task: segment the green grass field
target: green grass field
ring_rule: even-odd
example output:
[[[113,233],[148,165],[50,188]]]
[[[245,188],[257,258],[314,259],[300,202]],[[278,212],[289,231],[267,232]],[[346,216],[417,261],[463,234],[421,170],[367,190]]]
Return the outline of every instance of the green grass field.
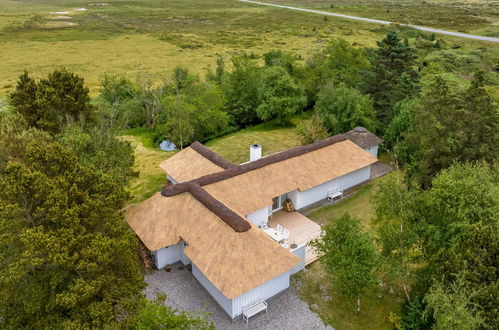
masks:
[[[319,47],[330,38],[341,37],[359,46],[371,46],[386,33],[386,27],[338,18],[326,18],[322,16],[243,3],[235,0],[142,0],[138,1],[110,0],[106,2],[87,2],[79,0],[0,0],[0,41],[2,48],[0,55],[0,94],[4,94],[13,88],[20,73],[27,69],[36,77],[40,77],[62,66],[83,76],[93,95],[98,93],[99,77],[106,73],[123,73],[133,79],[141,72],[158,73],[167,73],[179,64],[203,75],[210,66],[214,66],[216,54],[228,57],[246,52],[260,55],[271,49],[277,48],[297,52],[304,56]],[[440,19],[429,20],[435,11],[433,7],[420,5],[406,15],[411,16],[413,12],[423,15],[422,22],[439,27]],[[383,10],[366,9],[361,0],[360,6],[334,7],[345,12],[369,17]],[[494,47],[488,43],[452,38],[446,38],[451,44],[476,49]],[[471,31],[490,28],[497,32],[497,25],[481,22],[474,24],[471,14],[462,18],[472,26]],[[296,5],[316,7],[330,7],[336,1],[322,2],[311,0],[301,0],[289,3]],[[459,10],[459,6],[452,5],[441,10],[451,15]],[[394,5],[390,1],[376,1],[376,9]],[[486,13],[498,14],[494,4],[491,10]]]

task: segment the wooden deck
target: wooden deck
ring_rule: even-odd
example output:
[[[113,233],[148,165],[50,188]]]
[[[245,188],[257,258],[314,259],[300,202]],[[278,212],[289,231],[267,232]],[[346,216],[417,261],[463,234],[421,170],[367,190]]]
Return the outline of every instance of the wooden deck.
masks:
[[[289,244],[295,243],[299,246],[307,243],[312,240],[321,236],[322,229],[321,229],[320,225],[309,219],[300,213],[298,212],[290,212],[280,211],[273,214],[269,219],[268,224],[270,227],[274,227],[278,224],[290,231]],[[305,265],[317,260],[318,256],[316,255],[311,247],[307,246],[305,260]]]

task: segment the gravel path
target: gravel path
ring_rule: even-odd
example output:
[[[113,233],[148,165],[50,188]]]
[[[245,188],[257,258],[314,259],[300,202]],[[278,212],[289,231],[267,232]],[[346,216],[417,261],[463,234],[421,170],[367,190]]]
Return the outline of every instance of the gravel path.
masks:
[[[324,15],[350,19],[373,23],[376,23],[385,25],[394,24],[394,22],[384,20],[372,19],[347,15],[328,12],[308,9],[274,4],[261,2],[250,0],[240,0],[238,1],[249,3],[280,8],[288,9],[292,10]],[[472,39],[477,40],[495,42],[499,42],[499,38],[488,37],[484,36],[473,35],[464,33],[449,31],[438,29],[426,27],[412,25],[399,23],[395,23],[403,26],[407,26],[419,30],[436,33],[459,37]]]
[[[251,318],[247,326],[240,317],[232,322],[228,316],[192,275],[187,269],[178,270],[178,263],[171,272],[157,270],[145,276],[145,280],[148,285],[144,292],[149,299],[154,299],[157,291],[167,295],[166,303],[174,308],[181,310],[199,312],[203,311],[212,314],[208,317],[213,321],[217,329],[267,329],[271,330],[284,329],[333,329],[324,325],[320,318],[308,308],[307,304],[298,297],[296,289],[292,287],[267,301],[268,305],[268,314],[262,313]]]

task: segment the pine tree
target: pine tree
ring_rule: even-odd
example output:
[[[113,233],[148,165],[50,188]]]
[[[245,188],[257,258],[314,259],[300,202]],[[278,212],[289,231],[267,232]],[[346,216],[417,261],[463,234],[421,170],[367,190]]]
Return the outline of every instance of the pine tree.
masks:
[[[491,96],[486,91],[484,85],[484,73],[480,71],[475,74],[475,78],[470,86],[464,93],[463,105],[465,113],[465,125],[463,125],[464,135],[462,143],[462,152],[461,161],[467,161],[481,159],[492,161],[499,153],[499,136],[498,132],[499,124],[499,114]]]
[[[388,33],[385,38],[377,42],[378,48],[374,51],[370,60],[373,66],[366,86],[366,91],[373,95],[375,108],[379,119],[383,125],[388,125],[391,120],[393,106],[398,102],[417,93],[419,77],[418,73],[414,69],[416,62],[416,58],[407,41],[403,42],[394,31]]]

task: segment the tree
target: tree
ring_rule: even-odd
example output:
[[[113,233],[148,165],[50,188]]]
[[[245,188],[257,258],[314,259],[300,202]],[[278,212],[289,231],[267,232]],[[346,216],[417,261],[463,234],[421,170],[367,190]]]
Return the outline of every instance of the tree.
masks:
[[[360,312],[360,298],[364,294],[365,290],[376,282],[375,270],[378,266],[378,256],[376,252],[376,248],[372,239],[367,233],[362,230],[360,222],[358,219],[346,215],[323,227],[325,232],[321,239],[312,241],[311,245],[322,255],[321,261],[339,289],[348,296],[353,299],[357,299],[357,312]]]
[[[130,143],[126,140],[115,137],[113,131],[107,128],[100,129],[96,127],[85,131],[78,126],[70,125],[65,128],[61,133],[56,136],[56,140],[62,145],[72,150],[77,157],[80,163],[88,167],[92,166],[101,173],[110,175],[115,182],[125,187],[131,180],[137,176],[137,172],[133,169],[134,161],[133,149]]]
[[[418,237],[413,218],[416,189],[409,189],[402,181],[398,172],[393,175],[388,177],[378,185],[374,199],[375,211],[376,216],[373,222],[381,244],[381,254],[383,258],[383,265],[386,271],[387,279],[394,283],[400,283],[408,301],[412,300],[409,293],[410,284],[413,280],[416,256],[419,249],[418,244]]]
[[[95,113],[94,109],[90,104],[89,90],[85,87],[83,78],[70,72],[65,69],[57,69],[46,77],[37,82],[29,77],[28,73],[24,72],[19,78],[16,88],[12,94],[10,101],[14,109],[24,117],[29,125],[49,132],[52,134],[56,134],[62,130],[65,126],[71,123],[77,122],[83,125],[89,124],[95,122]]]
[[[165,125],[165,129],[168,139],[174,143],[182,149],[194,141],[195,129],[195,119],[194,117],[195,109],[193,105],[188,103],[185,96],[181,95],[176,96],[168,96],[163,100],[168,118]]]
[[[408,174],[416,179],[424,188],[430,185],[432,177],[436,175],[439,171],[451,165],[461,151],[460,143],[462,132],[462,120],[456,120],[456,116],[462,118],[464,113],[460,107],[460,102],[458,94],[450,88],[445,80],[437,76],[429,86],[424,91],[418,106],[414,111],[412,115],[413,130],[409,132],[406,139],[409,147],[414,150],[413,161],[410,165],[411,169]]]
[[[328,133],[322,122],[315,113],[310,119],[304,120],[299,123],[296,128],[297,134],[300,135],[301,141],[303,145],[308,144],[319,141],[326,138],[328,135]]]
[[[294,73],[296,64],[295,63],[298,57],[298,56],[292,53],[286,52],[281,51],[283,50],[271,50],[263,55],[264,61],[266,67],[279,66],[283,68],[291,75]]]
[[[303,82],[309,103],[313,105],[316,100],[318,91],[330,83],[336,85],[343,83],[349,87],[357,87],[362,80],[362,73],[369,68],[370,64],[364,49],[351,46],[345,39],[333,39],[323,48],[313,53],[307,58],[305,66],[298,74]]]
[[[491,162],[499,153],[499,134],[497,134],[499,127],[499,114],[491,96],[486,91],[484,85],[484,72],[478,71],[475,75],[470,87],[464,92],[463,105],[465,113],[466,123],[463,127],[464,133],[462,144],[463,151],[460,160],[465,161],[469,161],[483,159]]]
[[[162,79],[161,83],[157,84],[151,76],[142,73],[137,79],[136,85],[137,87],[137,98],[141,105],[145,113],[146,121],[146,126],[151,129],[155,129],[158,123],[159,117],[163,114],[164,110],[162,100],[169,92],[170,87],[166,79]]]
[[[168,306],[163,304],[164,299],[158,299],[155,301],[145,301],[143,307],[138,314],[136,318],[137,319],[136,328],[142,330],[165,329],[183,329],[187,330],[196,329],[215,329],[214,325],[206,320],[202,315],[196,315],[181,311],[175,310]]]
[[[233,121],[238,127],[242,127],[260,122],[256,110],[259,104],[259,100],[258,93],[261,80],[261,68],[257,66],[255,62],[246,58],[233,58],[233,71],[227,74],[222,84],[222,89],[226,103],[227,111]]]
[[[116,322],[119,315],[135,313],[136,305],[132,302],[140,298],[143,285],[142,276],[138,268],[136,257],[137,239],[123,221],[122,210],[128,195],[122,186],[107,175],[80,164],[77,157],[68,149],[53,141],[48,134],[34,130],[22,131],[20,135],[8,131],[11,125],[3,125],[0,137],[0,149],[4,161],[0,163],[0,247],[0,327],[5,328],[99,328]],[[17,135],[15,148],[5,137]]]
[[[260,104],[257,109],[257,113],[259,118],[264,121],[278,119],[281,123],[286,118],[302,110],[305,105],[306,100],[302,86],[296,83],[286,70],[278,66],[275,66],[265,69],[262,76],[262,80],[259,92],[260,98]]]
[[[358,126],[362,126],[371,131],[376,130],[376,118],[370,97],[366,95],[362,95],[357,89],[350,88],[343,84],[336,87],[329,85],[321,90],[318,95],[318,99],[315,105],[314,109],[318,116],[323,122],[326,127],[331,134],[343,133],[352,129]]]
[[[377,42],[378,48],[373,51],[370,59],[372,68],[369,73],[365,88],[367,92],[373,96],[375,108],[377,112],[378,118],[383,125],[387,125],[391,122],[393,106],[398,102],[407,97],[413,97],[417,92],[418,88],[417,86],[419,78],[417,73],[414,69],[416,58],[407,41],[403,42],[394,31],[390,31],[385,38]]]
[[[457,280],[447,287],[442,284],[437,282],[431,289],[429,293],[425,298],[427,305],[424,316],[431,315],[435,321],[435,323],[432,328],[438,330],[450,330],[454,329],[473,330],[482,328],[485,324],[480,313],[477,312],[475,307],[471,300],[476,293],[469,289],[465,281],[459,276]]]
[[[454,161],[467,162],[480,160],[493,161],[499,150],[499,140],[495,132],[499,126],[499,117],[490,97],[485,91],[479,74],[470,88],[464,91],[457,87],[452,87],[441,77],[437,75],[424,91],[418,106],[413,109],[412,118],[412,131],[407,134],[406,141],[408,145],[413,151],[412,162],[409,166],[409,175],[413,177],[424,187],[429,187],[432,178],[441,170],[450,166]]]

